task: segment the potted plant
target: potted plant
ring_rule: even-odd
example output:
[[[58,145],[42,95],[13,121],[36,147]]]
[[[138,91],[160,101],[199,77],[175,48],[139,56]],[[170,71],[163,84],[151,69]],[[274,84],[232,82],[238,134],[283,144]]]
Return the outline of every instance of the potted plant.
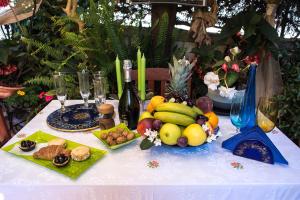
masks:
[[[212,71],[207,72],[204,77],[204,83],[208,86],[208,91],[207,95],[213,100],[214,104],[217,108],[220,108],[225,110],[229,110],[231,105],[231,100],[237,90],[244,90],[246,83],[247,72],[249,68],[252,61],[256,61],[258,64],[258,56],[249,57],[249,56],[243,59],[240,58],[241,51],[237,45],[236,47],[230,48],[226,55],[225,55],[224,59],[220,60],[214,65],[212,67]]]

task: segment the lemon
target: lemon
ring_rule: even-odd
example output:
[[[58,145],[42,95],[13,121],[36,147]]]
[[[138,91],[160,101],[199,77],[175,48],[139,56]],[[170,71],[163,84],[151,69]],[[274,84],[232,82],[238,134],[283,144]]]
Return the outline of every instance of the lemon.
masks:
[[[188,145],[193,146],[197,146],[201,145],[206,141],[207,137],[207,135],[203,129],[199,124],[190,124],[183,132],[183,136],[187,137],[188,139]]]
[[[147,118],[155,118],[150,114],[152,113],[145,111],[147,112],[143,112],[139,118],[138,122],[139,121],[140,121]]]

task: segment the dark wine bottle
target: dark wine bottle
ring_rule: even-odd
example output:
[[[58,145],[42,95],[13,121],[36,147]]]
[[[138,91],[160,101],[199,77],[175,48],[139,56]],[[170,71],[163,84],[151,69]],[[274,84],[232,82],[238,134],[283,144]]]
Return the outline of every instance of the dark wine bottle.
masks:
[[[124,86],[122,94],[119,102],[119,106],[118,108],[120,121],[121,123],[125,123],[128,127],[129,129],[133,130],[137,128],[138,118],[139,120],[140,109],[140,105],[139,100],[135,92],[134,87],[131,81],[131,73],[132,65],[130,60],[124,60],[123,71],[124,69]]]

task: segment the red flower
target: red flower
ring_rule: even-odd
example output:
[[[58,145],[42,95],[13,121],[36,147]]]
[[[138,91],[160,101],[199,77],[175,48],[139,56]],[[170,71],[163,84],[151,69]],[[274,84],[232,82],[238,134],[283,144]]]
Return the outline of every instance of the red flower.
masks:
[[[235,63],[235,64],[232,65],[232,70],[236,72],[240,72],[240,70],[239,65]]]
[[[15,72],[16,70],[17,72],[17,68],[16,65],[8,64],[10,65],[7,65],[3,67],[0,68],[0,76],[7,76]]]
[[[243,61],[247,64],[253,64],[251,63],[259,64],[260,60],[259,56],[257,54],[253,56],[247,56],[246,59],[245,57]]]
[[[226,72],[228,71],[228,66],[225,62],[224,65],[223,63],[221,68]]]
[[[10,1],[8,0],[0,0],[0,8],[3,7],[9,6],[8,5]]]
[[[38,96],[39,99],[43,99],[43,98],[45,94],[45,92],[43,90]]]
[[[50,102],[54,97],[49,95],[49,97],[46,93],[45,97],[45,101],[48,102]]]

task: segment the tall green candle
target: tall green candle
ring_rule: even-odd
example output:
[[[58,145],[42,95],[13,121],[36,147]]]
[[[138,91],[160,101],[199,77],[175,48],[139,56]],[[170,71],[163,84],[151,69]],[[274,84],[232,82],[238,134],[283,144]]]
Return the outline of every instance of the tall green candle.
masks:
[[[141,59],[141,93],[140,91],[141,95],[141,100],[144,101],[145,99],[146,92],[145,89],[145,83],[146,79],[145,81],[146,73],[146,59],[144,55],[144,53]]]
[[[117,82],[118,96],[120,100],[122,93],[122,85],[121,70],[121,66],[120,61],[117,55],[115,63],[116,65],[116,72]]]
[[[141,59],[142,57],[141,52],[139,47],[137,54],[137,58],[138,72],[138,80],[137,85],[138,83],[138,91],[140,94],[141,88]]]

